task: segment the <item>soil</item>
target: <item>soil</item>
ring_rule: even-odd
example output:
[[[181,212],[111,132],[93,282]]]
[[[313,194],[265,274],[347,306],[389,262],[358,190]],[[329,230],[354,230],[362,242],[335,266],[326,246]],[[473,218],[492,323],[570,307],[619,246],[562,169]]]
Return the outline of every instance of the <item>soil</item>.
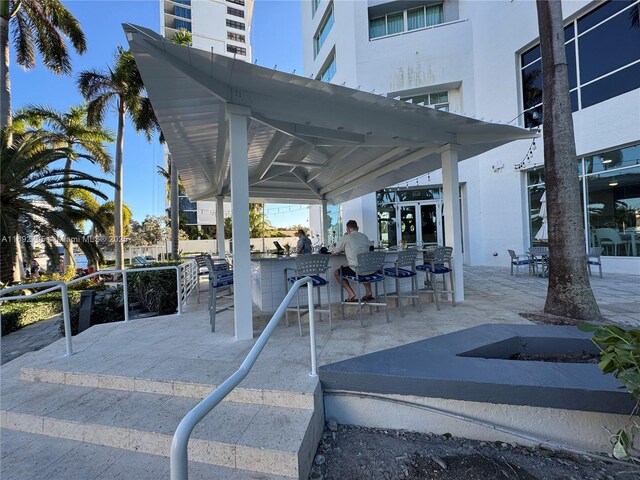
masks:
[[[598,363],[600,359],[600,354],[584,353],[568,353],[546,354],[527,354],[519,353],[509,357],[508,360],[525,361],[540,361],[545,362],[568,363]]]
[[[640,479],[640,466],[614,464],[585,456],[581,456],[539,448],[532,448],[498,442],[484,442],[442,435],[425,434],[339,425],[330,420],[323,434],[309,478],[315,480],[393,480],[397,479],[416,480],[493,480],[617,480]]]

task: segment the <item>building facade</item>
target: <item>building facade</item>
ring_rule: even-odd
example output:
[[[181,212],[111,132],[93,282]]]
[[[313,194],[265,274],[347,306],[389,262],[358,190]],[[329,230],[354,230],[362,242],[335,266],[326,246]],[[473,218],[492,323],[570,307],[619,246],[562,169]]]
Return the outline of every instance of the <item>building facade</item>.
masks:
[[[438,109],[542,131],[542,83],[536,7],[533,1],[478,1],[464,0],[424,1],[355,1],[313,0],[302,2],[303,53],[306,76],[389,96]],[[640,25],[638,21],[639,2],[632,0],[563,2],[566,47],[580,181],[586,246],[603,246],[605,271],[640,274]],[[534,141],[517,141],[460,163],[459,168],[464,260],[467,265],[507,265],[507,248],[521,252],[534,245],[544,244],[544,186],[543,147],[542,136]],[[342,220],[357,219],[367,235],[379,243],[393,245],[403,240],[410,242],[443,243],[441,171],[438,171],[340,205]]]
[[[192,47],[250,62],[251,58],[250,36],[253,7],[253,0],[160,0],[160,32],[164,37],[169,38],[182,28],[192,34]],[[216,201],[191,202],[184,193],[180,191],[179,202],[180,214],[187,225],[208,237],[214,233],[212,228],[216,223]],[[231,215],[231,204],[225,203],[225,218]],[[165,165],[168,165],[169,152],[165,147]]]

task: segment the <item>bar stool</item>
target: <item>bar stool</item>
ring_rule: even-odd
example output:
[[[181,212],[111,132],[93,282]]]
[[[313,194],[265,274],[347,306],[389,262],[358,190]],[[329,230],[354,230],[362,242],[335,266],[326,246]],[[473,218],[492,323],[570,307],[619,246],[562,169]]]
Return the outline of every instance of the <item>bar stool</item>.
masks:
[[[455,306],[454,283],[453,272],[451,262],[453,247],[437,247],[424,253],[424,265],[417,265],[415,269],[425,272],[425,282],[426,288],[420,290],[431,294],[435,300],[437,310],[440,310],[438,298],[439,294],[451,295],[453,308]],[[443,289],[438,291],[436,275],[442,275],[442,281]],[[448,272],[450,279],[450,288],[446,289],[446,275]]]
[[[398,255],[393,267],[386,267],[384,270],[384,276],[395,278],[396,291],[392,295],[396,297],[400,309],[401,317],[404,317],[402,301],[402,297],[416,299],[411,303],[417,303],[418,311],[421,311],[420,298],[419,299],[416,265],[417,250],[412,249],[398,251]],[[402,294],[400,286],[400,278],[411,278],[411,290],[410,294]]]
[[[209,271],[207,265],[207,259],[211,260],[210,255],[206,254],[204,255],[198,255],[194,258],[197,264],[198,272],[197,271],[198,279],[198,284],[197,301],[198,305],[200,301],[200,291],[201,293],[200,284],[200,277],[208,275]]]
[[[313,284],[313,288],[317,291],[318,297],[318,306],[315,311],[321,313],[328,313],[329,317],[330,332],[332,328],[332,314],[331,310],[330,281],[326,278],[326,273],[329,268],[330,255],[322,254],[304,254],[295,257],[296,265],[295,269],[289,268],[285,268],[284,272],[285,276],[285,286],[287,293],[291,285],[300,279],[308,276],[312,278]],[[288,314],[291,309],[297,311],[300,336],[302,336],[301,316],[308,312],[309,308],[301,310],[300,299],[300,290],[307,287],[307,283],[299,288],[296,296],[297,300],[297,307],[287,307],[285,314],[285,322],[288,327]],[[322,309],[321,290],[322,285],[326,287],[327,299],[327,308]],[[293,276],[288,275],[289,271],[295,272]]]
[[[355,276],[343,275],[341,266],[340,271],[341,299],[342,309],[342,318],[344,321],[345,315],[345,304],[351,305],[355,305],[355,302],[345,302],[344,295],[344,290],[342,287],[342,281],[347,280],[355,282],[359,285],[362,283],[375,283],[376,292],[375,294],[378,298],[378,283],[382,282],[384,297],[384,302],[366,301],[364,305],[358,291],[356,292],[358,300],[358,305],[360,313],[361,326],[364,327],[362,310],[363,306],[369,306],[371,314],[371,307],[377,307],[384,306],[386,319],[389,324],[389,319],[387,297],[386,287],[384,281],[384,270],[385,252],[377,251],[369,251],[357,255],[358,266],[355,269]]]
[[[231,308],[233,308],[233,303],[217,309],[217,296],[220,291],[226,291],[226,298],[232,293],[233,283],[233,270],[230,269],[228,263],[224,260],[213,260],[207,257],[206,261],[209,274],[209,313],[211,328],[211,332],[215,332],[215,324],[216,314]]]

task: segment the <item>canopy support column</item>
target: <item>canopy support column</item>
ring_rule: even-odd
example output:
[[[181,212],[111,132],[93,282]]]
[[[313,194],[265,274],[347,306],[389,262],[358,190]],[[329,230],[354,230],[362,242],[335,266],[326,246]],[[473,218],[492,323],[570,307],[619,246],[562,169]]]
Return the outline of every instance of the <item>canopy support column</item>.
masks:
[[[216,197],[216,235],[218,256],[224,260],[226,252],[225,245],[224,218],[224,197],[221,195]]]
[[[324,246],[328,246],[328,229],[329,225],[328,212],[328,205],[327,200],[323,199],[321,209],[321,244]]]
[[[249,231],[249,193],[248,170],[248,138],[247,134],[250,110],[245,107],[228,104],[227,107],[229,114],[230,158],[232,217],[233,264],[234,278],[234,314],[235,336],[236,340],[253,339],[252,301],[247,301],[247,290],[251,285],[251,269]]]
[[[458,156],[457,145],[447,144],[441,151],[442,172],[443,180],[443,193],[445,225],[445,244],[453,248],[453,261],[455,298],[456,302],[464,300],[463,262],[462,243],[461,212],[459,193]]]

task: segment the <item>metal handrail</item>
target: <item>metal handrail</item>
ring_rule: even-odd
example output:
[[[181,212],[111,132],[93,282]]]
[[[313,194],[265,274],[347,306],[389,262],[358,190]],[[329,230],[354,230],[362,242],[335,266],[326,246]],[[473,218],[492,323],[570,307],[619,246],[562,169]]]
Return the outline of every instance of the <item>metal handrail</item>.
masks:
[[[170,480],[188,480],[188,442],[194,427],[238,385],[247,375],[253,366],[264,347],[301,285],[307,284],[309,309],[310,342],[311,356],[311,369],[310,376],[317,377],[317,364],[315,330],[315,317],[313,291],[313,280],[307,276],[296,281],[274,314],[239,368],[228,378],[189,412],[182,420],[175,431],[172,442],[170,454]]]
[[[119,274],[123,275],[123,297],[125,322],[129,321],[128,287],[127,280],[127,274],[133,272],[140,272],[172,269],[176,269],[178,310],[179,315],[183,313],[182,308],[188,297],[194,290],[193,279],[193,273],[189,274],[189,283],[187,283],[186,271],[192,270],[191,265],[195,261],[190,261],[179,265],[137,268],[118,270],[103,270],[91,273],[67,282],[61,281],[48,281],[16,285],[0,290],[0,302],[15,300],[25,300],[37,297],[60,289],[61,293],[63,309],[63,318],[65,330],[66,356],[73,354],[68,293],[68,287],[72,285],[100,275]],[[27,295],[4,297],[14,291],[44,287],[51,287],[44,290]],[[185,289],[182,285],[182,274],[185,270]]]

